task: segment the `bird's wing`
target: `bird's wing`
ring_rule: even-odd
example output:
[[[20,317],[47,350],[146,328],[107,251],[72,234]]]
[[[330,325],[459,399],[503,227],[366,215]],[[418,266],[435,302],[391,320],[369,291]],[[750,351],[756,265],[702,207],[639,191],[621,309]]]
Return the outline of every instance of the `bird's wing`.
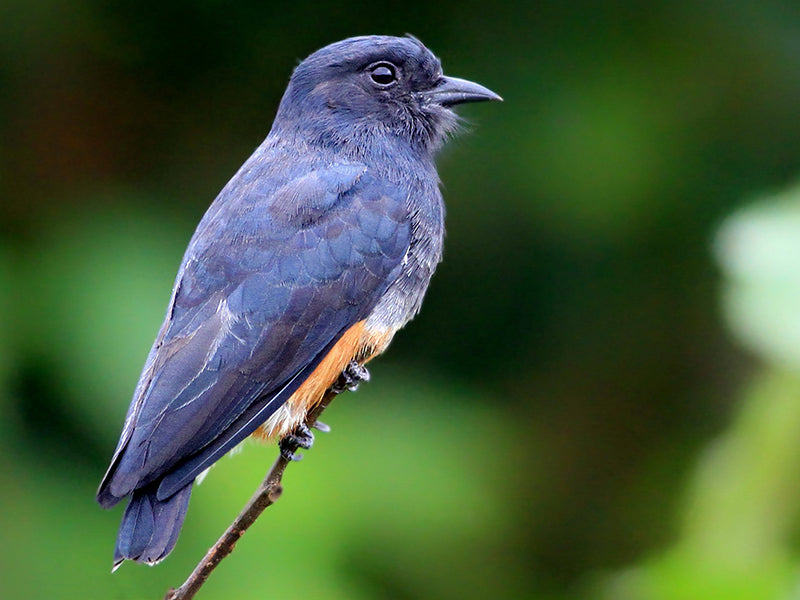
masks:
[[[350,165],[315,171],[290,181],[265,197],[256,180],[245,186],[247,195],[221,195],[198,227],[182,264],[166,319],[149,357],[132,402],[117,450],[98,493],[98,501],[108,507],[135,489],[166,476],[158,496],[166,498],[252,432],[287,399],[347,329],[367,316],[398,273],[411,239],[404,192],[373,177],[364,166]]]

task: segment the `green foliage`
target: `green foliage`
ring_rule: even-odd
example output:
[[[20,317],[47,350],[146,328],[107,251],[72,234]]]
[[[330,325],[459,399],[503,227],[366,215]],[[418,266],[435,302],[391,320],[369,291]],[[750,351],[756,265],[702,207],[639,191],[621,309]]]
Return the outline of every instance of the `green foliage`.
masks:
[[[131,395],[145,357],[160,325],[177,267],[176,261],[192,231],[162,217],[156,219],[140,209],[121,212],[98,212],[41,225],[41,240],[20,260],[16,291],[16,315],[18,350],[22,357],[59,358],[46,365],[58,379],[64,395],[74,400],[73,409],[79,412],[88,429],[102,433],[106,444],[113,443],[118,434],[108,424],[120,420],[126,408],[118,399]]]
[[[800,469],[800,446],[796,437],[800,426],[800,251],[800,190],[796,187],[776,197],[769,197],[736,213],[722,224],[714,249],[725,275],[723,306],[730,327],[743,343],[760,356],[767,367],[745,390],[736,416],[727,431],[705,449],[698,460],[681,513],[682,525],[675,546],[641,566],[601,580],[596,586],[599,597],[627,600],[688,600],[696,598],[759,599],[789,598],[797,586],[797,552],[794,543],[800,504],[800,488],[796,474]]]

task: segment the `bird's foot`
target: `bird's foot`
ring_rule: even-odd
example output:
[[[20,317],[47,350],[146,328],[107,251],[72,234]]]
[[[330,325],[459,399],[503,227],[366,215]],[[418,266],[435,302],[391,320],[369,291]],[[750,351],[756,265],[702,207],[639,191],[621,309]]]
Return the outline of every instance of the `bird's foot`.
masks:
[[[314,435],[308,425],[301,423],[291,432],[282,438],[279,443],[280,453],[283,458],[289,461],[296,461],[302,459],[302,454],[297,454],[298,448],[310,449],[314,441]],[[336,381],[331,387],[331,391],[336,394],[346,391],[355,391],[361,382],[369,381],[370,377],[368,370],[362,365],[355,361],[351,361],[345,368]],[[317,421],[311,427],[325,433],[329,432],[330,428],[327,424]]]
[[[356,391],[360,383],[369,381],[370,377],[368,370],[362,365],[355,361],[350,361],[331,388],[334,393],[341,393],[345,391]]]
[[[309,427],[302,422],[296,429],[282,438],[279,443],[280,453],[283,458],[289,461],[298,461],[302,459],[302,454],[296,454],[297,448],[309,449],[313,446],[314,440],[314,436]]]

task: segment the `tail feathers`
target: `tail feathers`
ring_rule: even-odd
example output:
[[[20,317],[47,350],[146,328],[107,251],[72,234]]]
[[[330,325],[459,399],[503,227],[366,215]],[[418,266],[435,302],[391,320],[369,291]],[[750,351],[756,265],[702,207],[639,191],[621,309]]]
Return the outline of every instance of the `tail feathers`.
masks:
[[[150,486],[134,491],[124,514],[119,530],[115,552],[113,570],[117,569],[124,560],[133,560],[153,565],[165,558],[174,548],[187,511],[192,488],[191,483],[165,500],[158,500],[156,496],[157,485]]]

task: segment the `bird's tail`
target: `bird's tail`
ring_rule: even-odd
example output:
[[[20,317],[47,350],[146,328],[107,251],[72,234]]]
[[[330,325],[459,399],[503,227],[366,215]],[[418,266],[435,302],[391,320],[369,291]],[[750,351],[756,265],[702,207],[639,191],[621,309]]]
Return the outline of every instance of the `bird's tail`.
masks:
[[[157,483],[134,491],[124,514],[119,530],[114,557],[114,571],[118,568],[124,560],[133,560],[153,565],[163,559],[174,547],[186,514],[192,487],[192,482],[165,500],[159,500],[156,495]]]

